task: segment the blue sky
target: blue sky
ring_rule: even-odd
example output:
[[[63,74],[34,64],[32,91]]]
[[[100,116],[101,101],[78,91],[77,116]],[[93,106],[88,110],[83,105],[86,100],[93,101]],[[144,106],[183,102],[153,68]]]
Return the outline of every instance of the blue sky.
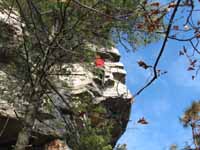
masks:
[[[185,109],[190,105],[192,101],[200,98],[200,85],[199,79],[192,80],[191,78],[192,74],[189,72],[187,70],[188,63],[185,57],[181,57],[178,55],[180,50],[182,49],[182,43],[178,43],[173,41],[169,41],[164,54],[161,60],[159,67],[160,68],[168,71],[168,73],[162,76],[157,80],[139,96],[137,97],[135,102],[132,106],[130,121],[127,128],[125,133],[118,142],[121,143],[126,143],[128,147],[128,150],[166,150],[172,144],[177,144],[182,148],[187,140],[187,142],[192,142],[191,137],[191,133],[190,129],[183,128],[179,120]],[[138,67],[137,62],[139,60],[145,60],[145,62],[153,62],[156,55],[160,48],[162,41],[151,44],[143,48],[139,48],[137,52],[127,52],[120,46],[118,47],[120,51],[121,55],[121,61],[124,65],[127,72],[127,77],[126,83],[132,93],[136,93],[137,89],[144,85],[145,82],[149,75],[148,71]],[[135,122],[143,116],[149,121],[149,125],[145,126],[141,125],[137,125]]]
[[[185,142],[192,143],[192,137],[190,128],[183,128],[178,118],[181,117],[185,109],[191,105],[192,101],[200,99],[200,80],[199,76],[194,80],[192,80],[192,72],[187,71],[188,65],[189,63],[185,57],[179,56],[179,52],[183,47],[183,43],[175,41],[169,40],[165,49],[165,51],[158,66],[159,69],[166,70],[169,72],[158,79],[148,88],[136,98],[132,106],[130,119],[131,121],[129,123],[125,133],[120,139],[117,143],[123,144],[127,144],[128,150],[168,150],[171,144],[177,144],[181,149],[185,144]],[[121,55],[121,61],[124,65],[127,72],[126,83],[132,94],[134,94],[137,90],[143,86],[150,75],[148,71],[138,67],[137,60],[143,60],[149,64],[153,64],[162,44],[162,39],[155,43],[150,44],[145,47],[139,47],[136,52],[128,52],[120,45],[118,45]],[[149,124],[145,126],[136,124],[137,120],[144,116],[148,120]],[[180,19],[179,22],[175,22],[180,25],[184,23]],[[196,20],[200,17],[197,15],[192,18]],[[178,12],[177,16],[180,17],[180,12]]]

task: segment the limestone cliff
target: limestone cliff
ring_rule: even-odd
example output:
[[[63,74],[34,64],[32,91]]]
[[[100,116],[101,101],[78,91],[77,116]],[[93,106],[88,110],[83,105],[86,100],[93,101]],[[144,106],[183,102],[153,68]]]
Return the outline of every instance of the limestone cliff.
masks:
[[[71,146],[72,149],[78,149],[72,145],[77,145],[82,135],[81,131],[87,128],[88,121],[92,128],[105,128],[108,126],[113,125],[109,131],[111,135],[110,145],[114,146],[116,142],[123,133],[124,132],[129,119],[131,95],[125,84],[125,80],[126,72],[123,66],[119,61],[120,55],[116,48],[107,49],[89,45],[91,50],[105,59],[105,63],[104,67],[100,68],[95,67],[94,63],[67,63],[61,67],[62,74],[55,77],[52,76],[52,82],[58,91],[50,92],[48,97],[43,97],[43,103],[39,109],[36,121],[33,129],[33,133],[31,143],[33,147],[42,149],[43,145],[51,145],[51,141],[55,139],[65,139],[67,144]],[[19,81],[10,70],[14,70],[5,57],[8,55],[4,53],[0,55],[0,148],[10,149],[10,146],[16,142],[17,135],[22,127],[23,121],[22,119],[25,113],[25,109],[29,103],[23,101],[22,97],[19,96],[22,89],[19,85]],[[8,17],[9,13],[5,12],[4,14],[0,13],[0,22],[2,26],[0,30],[4,35],[0,39],[0,48],[2,52],[5,49],[13,49],[14,45],[19,43],[21,39],[20,35],[22,34],[21,25],[17,20],[17,14],[12,14],[12,17]],[[70,149],[64,146],[65,150]],[[66,108],[66,104],[71,106]],[[7,30],[10,32],[2,32]],[[52,148],[54,150],[59,150],[55,148]],[[8,33],[11,35],[6,35]],[[49,150],[50,148],[45,148]]]

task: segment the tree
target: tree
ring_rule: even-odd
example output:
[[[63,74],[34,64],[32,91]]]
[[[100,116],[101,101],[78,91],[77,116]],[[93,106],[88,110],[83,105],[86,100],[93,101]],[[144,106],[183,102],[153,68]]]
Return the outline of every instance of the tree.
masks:
[[[170,146],[170,150],[177,150],[177,148],[178,148],[176,144],[173,144]]]
[[[199,129],[199,122],[200,118],[199,114],[200,110],[200,102],[193,102],[191,106],[187,109],[186,110],[182,118],[181,117],[181,122],[182,122],[184,127],[191,127],[192,131],[193,138],[193,142],[195,146],[195,149],[199,149],[200,145],[200,139],[199,134],[200,136]]]
[[[194,150],[193,147],[192,149],[190,145],[188,145],[187,141],[184,146],[182,147],[184,148],[180,148],[176,145],[178,144],[171,144],[169,148],[169,150],[179,150],[177,149],[184,150]]]
[[[14,50],[10,49],[9,51],[1,50],[1,57],[7,59],[2,62],[10,66],[11,70],[6,73],[12,76],[18,81],[20,90],[20,96],[28,105],[24,113],[23,123],[23,127],[19,134],[15,148],[15,150],[25,150],[28,145],[34,123],[37,117],[38,109],[40,108],[45,97],[50,97],[49,93],[55,93],[60,97],[68,110],[72,110],[69,103],[58,90],[55,81],[55,76],[61,75],[67,64],[79,61],[81,57],[83,61],[88,61],[88,55],[86,54],[90,48],[90,45],[95,45],[101,47],[105,47],[109,48],[119,42],[123,42],[124,35],[128,36],[126,39],[131,45],[144,43],[148,41],[138,39],[152,35],[154,30],[158,29],[160,27],[154,25],[152,29],[148,29],[148,34],[138,31],[133,33],[133,27],[137,24],[136,20],[140,21],[144,20],[142,16],[146,11],[143,7],[139,7],[147,4],[144,2],[135,0],[121,1],[115,1],[111,0],[107,1],[89,0],[83,0],[79,1],[75,0],[53,0],[49,1],[29,0],[3,0],[0,4],[2,13],[7,14],[8,19],[10,18],[12,13],[17,15],[17,17],[13,19],[18,19],[19,24],[21,31],[19,37],[20,41],[16,46]],[[71,111],[72,115],[75,112]],[[134,39],[136,42],[132,42]],[[66,75],[71,73],[65,73]]]
[[[167,10],[166,14],[170,13],[171,11],[170,16],[169,18],[164,21],[166,21],[162,28],[158,31],[154,31],[154,33],[157,33],[164,36],[164,40],[163,40],[161,48],[158,52],[158,54],[153,64],[148,64],[148,63],[143,61],[143,60],[138,61],[138,65],[143,68],[151,71],[151,75],[152,75],[147,83],[135,92],[134,97],[138,96],[140,94],[147,88],[158,78],[162,75],[168,72],[161,69],[157,67],[160,61],[168,41],[169,40],[173,40],[177,41],[181,43],[182,41],[183,46],[182,50],[178,51],[180,56],[185,56],[189,63],[188,67],[186,70],[191,72],[195,72],[191,75],[193,80],[198,76],[199,68],[199,63],[198,58],[200,53],[199,52],[199,27],[200,23],[198,19],[196,20],[192,19],[195,14],[196,10],[198,10],[199,5],[199,1],[195,0],[179,0],[175,1],[172,1],[163,6],[163,7],[167,5],[166,10]],[[160,3],[158,2],[154,2],[149,5],[159,7]],[[152,14],[159,14],[157,13],[162,12],[164,11],[157,10],[153,10]],[[176,16],[177,12],[182,12],[188,12],[183,15],[180,14]],[[180,21],[179,17],[181,16],[184,19]],[[154,28],[150,25],[148,29],[152,29]],[[143,24],[139,24],[139,27],[143,27]]]
[[[117,145],[116,150],[127,150],[126,144],[121,144],[123,145]]]

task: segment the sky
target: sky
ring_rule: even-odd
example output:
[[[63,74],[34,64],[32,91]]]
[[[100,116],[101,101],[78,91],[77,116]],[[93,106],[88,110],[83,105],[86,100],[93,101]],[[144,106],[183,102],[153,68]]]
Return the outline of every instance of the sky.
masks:
[[[169,40],[165,49],[164,53],[158,66],[158,68],[163,70],[167,70],[168,73],[162,76],[156,80],[153,84],[137,97],[132,105],[131,111],[130,118],[126,131],[123,135],[119,140],[118,143],[123,144],[127,144],[128,150],[168,150],[171,144],[177,144],[179,148],[183,148],[187,141],[190,145],[192,142],[191,128],[184,128],[178,119],[183,115],[185,109],[190,106],[193,101],[200,99],[200,80],[199,76],[194,80],[192,80],[192,72],[187,71],[188,65],[189,63],[185,57],[179,56],[179,52],[183,47],[183,43],[175,41]],[[133,95],[139,89],[145,84],[150,74],[148,71],[138,67],[137,61],[142,60],[150,64],[154,64],[155,59],[159,51],[163,41],[159,40],[160,41],[147,45],[148,46],[139,47],[136,52],[126,52],[122,45],[117,45],[121,55],[121,61],[124,65],[125,69],[127,72],[126,80],[126,84]],[[140,125],[136,123],[139,118],[145,117],[149,123],[148,125]]]

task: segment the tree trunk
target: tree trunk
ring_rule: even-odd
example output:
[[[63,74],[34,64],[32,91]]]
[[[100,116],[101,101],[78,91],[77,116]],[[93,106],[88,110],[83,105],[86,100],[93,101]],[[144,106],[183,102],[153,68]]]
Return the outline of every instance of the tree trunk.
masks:
[[[37,101],[31,102],[30,102],[28,107],[27,108],[27,112],[26,112],[24,121],[22,130],[19,132],[17,140],[15,147],[15,150],[25,150],[28,146],[29,148],[29,140],[31,135],[32,129],[33,128],[36,116],[37,108],[38,108],[37,105]],[[36,100],[35,98],[34,100]]]
[[[195,133],[194,130],[195,126],[194,122],[191,126],[192,128],[193,142],[195,146],[195,150],[199,150],[198,145],[196,139]]]

